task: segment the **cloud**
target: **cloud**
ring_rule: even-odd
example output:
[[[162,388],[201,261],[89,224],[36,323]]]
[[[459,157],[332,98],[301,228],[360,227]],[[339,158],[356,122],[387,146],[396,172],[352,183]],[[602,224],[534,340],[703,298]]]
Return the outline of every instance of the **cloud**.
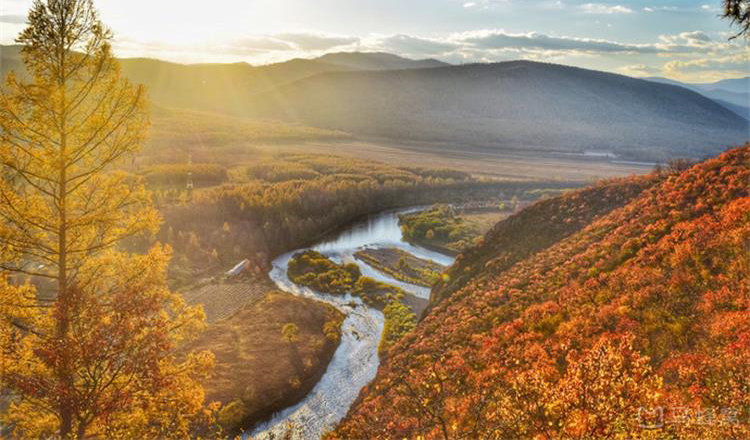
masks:
[[[244,37],[220,44],[222,51],[227,54],[236,55],[253,55],[271,52],[287,52],[296,54],[300,52],[320,52],[339,47],[358,43],[360,38],[338,36],[314,33],[286,33],[271,35],[256,35]]]
[[[660,35],[659,40],[669,46],[686,46],[694,48],[706,47],[712,45],[712,41],[708,34],[702,31],[694,31],[690,32],[684,32],[674,35]]]
[[[453,42],[436,40],[401,34],[383,38],[379,40],[378,45],[380,50],[394,51],[402,54],[420,56],[433,56],[438,55],[455,50],[459,48],[459,44]]]
[[[625,6],[617,5],[608,5],[597,3],[587,3],[579,6],[579,7],[584,13],[595,14],[629,14],[634,12],[633,10]]]
[[[249,53],[255,53],[265,51],[282,51],[293,50],[295,47],[289,42],[270,36],[248,36],[231,41],[226,47],[236,54]]]
[[[326,50],[337,47],[359,43],[359,38],[356,37],[331,35],[315,33],[286,33],[274,35],[275,38],[295,45],[297,49],[304,51],[319,51]]]
[[[10,14],[12,15],[0,15],[0,22],[4,23],[13,24],[25,24],[27,20],[27,17],[22,15],[14,15]]]
[[[479,48],[494,49],[512,48],[517,49],[530,49],[564,51],[575,51],[609,53],[656,53],[660,49],[654,46],[643,44],[639,45],[619,43],[605,40],[567,37],[556,37],[534,32],[523,34],[513,34],[497,30],[486,30],[484,31],[475,31],[462,34],[456,38],[461,42],[469,44]]]
[[[132,56],[147,56],[190,62],[197,60],[247,61],[257,64],[283,61],[294,58],[312,58],[331,52],[352,50],[367,51],[382,51],[412,58],[436,58],[453,63],[494,62],[521,59],[572,64],[597,69],[605,69],[633,76],[652,76],[656,75],[695,80],[718,78],[722,72],[727,76],[739,76],[738,72],[747,70],[749,53],[742,41],[727,41],[727,36],[696,30],[661,36],[650,42],[634,43],[623,41],[553,35],[537,32],[513,33],[498,29],[484,29],[429,37],[404,34],[354,36],[299,32],[248,36],[231,40],[206,41],[199,45],[182,46],[117,39],[115,47],[119,54],[125,52]],[[701,79],[701,72],[711,72]],[[476,0],[478,6],[485,0]]]
[[[637,77],[653,76],[661,73],[661,68],[656,67],[643,64],[637,64],[633,65],[630,65],[618,68],[617,70],[622,73],[626,75]]]
[[[750,53],[746,52],[715,58],[707,58],[687,60],[676,60],[666,63],[664,67],[664,71],[673,76],[682,77],[690,74],[721,71],[738,71],[747,72],[748,66],[750,66]]]

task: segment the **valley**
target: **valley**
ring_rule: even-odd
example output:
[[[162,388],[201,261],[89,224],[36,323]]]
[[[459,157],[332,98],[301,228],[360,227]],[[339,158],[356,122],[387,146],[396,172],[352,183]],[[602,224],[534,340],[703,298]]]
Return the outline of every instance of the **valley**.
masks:
[[[750,79],[747,75],[750,0],[721,0],[721,6],[683,1],[678,7],[606,2],[493,1],[339,2],[217,0],[210,5],[74,0],[10,1],[0,17],[0,376],[0,439],[487,440],[715,440],[750,439]],[[714,22],[718,11],[740,33],[733,36]]]

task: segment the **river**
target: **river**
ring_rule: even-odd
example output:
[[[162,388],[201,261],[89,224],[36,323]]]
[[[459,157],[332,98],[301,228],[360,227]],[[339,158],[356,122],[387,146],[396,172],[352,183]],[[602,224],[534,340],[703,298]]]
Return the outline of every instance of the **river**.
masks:
[[[296,250],[280,256],[274,260],[269,275],[278,288],[297,295],[313,298],[333,305],[345,314],[346,318],[342,325],[342,335],[340,343],[325,373],[309,394],[300,402],[275,414],[270,420],[259,425],[248,434],[254,439],[266,439],[277,438],[291,427],[294,439],[317,439],[344,417],[362,387],[366,385],[375,377],[379,364],[377,349],[384,324],[383,314],[378,310],[365,306],[359,298],[351,295],[332,295],[319,293],[291,282],[287,276],[287,265],[293,255],[307,249],[313,249],[338,262],[356,262],[364,275],[398,286],[410,293],[424,299],[429,298],[429,289],[398,281],[378,271],[353,257],[356,251],[368,247],[398,247],[420,258],[429,259],[446,266],[453,264],[453,257],[404,242],[398,222],[398,214],[419,211],[422,207],[387,211],[363,219],[309,248]]]

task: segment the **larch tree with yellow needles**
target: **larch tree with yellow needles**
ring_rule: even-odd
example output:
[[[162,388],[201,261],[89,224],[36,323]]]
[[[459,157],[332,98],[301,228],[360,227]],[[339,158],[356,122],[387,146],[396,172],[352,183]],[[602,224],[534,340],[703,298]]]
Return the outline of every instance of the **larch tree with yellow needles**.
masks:
[[[111,34],[100,22],[90,0],[35,0],[28,17],[28,27],[18,36],[28,81],[10,73],[0,93],[0,356],[0,393],[5,397],[0,423],[20,437],[184,438],[201,429],[210,417],[198,379],[212,365],[209,353],[179,353],[179,344],[199,331],[203,323],[202,310],[187,307],[179,296],[167,290],[165,276],[170,251],[157,245],[145,255],[131,255],[123,250],[122,240],[156,231],[161,221],[140,181],[117,170],[118,163],[133,156],[143,143],[148,125],[145,91],[123,80],[110,49]]]

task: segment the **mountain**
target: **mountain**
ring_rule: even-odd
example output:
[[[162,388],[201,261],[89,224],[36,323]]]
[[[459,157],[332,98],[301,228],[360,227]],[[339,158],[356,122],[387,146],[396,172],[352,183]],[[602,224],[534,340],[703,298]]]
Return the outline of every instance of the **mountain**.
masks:
[[[329,64],[313,60],[294,59],[286,62],[257,67],[245,63],[227,64],[205,64],[185,65],[150,59],[120,59],[123,74],[132,82],[146,85],[151,99],[160,105],[241,115],[246,112],[247,102],[255,94],[270,90],[281,85],[320,73],[336,71],[350,70],[346,67]]]
[[[726,79],[711,83],[686,83],[671,79],[660,77],[648,77],[643,79],[651,81],[681,86],[698,91],[722,91],[740,94],[746,94],[750,93],[750,77]]]
[[[665,78],[657,77],[644,78],[644,79],[655,82],[674,85],[687,88],[697,92],[713,100],[738,114],[746,119],[750,119],[750,77],[722,80],[717,82],[697,84],[691,83],[685,83]]]
[[[724,90],[736,93],[744,93],[746,94],[750,92],[750,77],[744,77],[742,78],[726,79],[711,83],[706,83],[696,84],[696,86],[704,90]]]
[[[649,175],[610,181],[539,203],[499,223],[477,248],[461,255],[443,279],[467,273],[416,327],[388,351],[373,382],[363,389],[347,415],[328,439],[363,438],[520,438],[661,438],[700,439],[749,438],[750,392],[750,248],[749,144],[687,168],[677,167]],[[739,408],[733,413],[716,409],[714,423],[704,423],[702,417],[690,416],[677,423],[664,423],[686,413],[694,415],[709,408]],[[561,225],[538,240],[535,232],[554,224],[572,224],[571,228]],[[527,240],[535,247],[527,252]]]
[[[706,157],[723,150],[728,145],[742,143],[748,138],[748,121],[702,95],[685,89],[613,74],[558,65],[520,61],[492,64],[479,64],[396,71],[332,72],[311,76],[257,95],[248,104],[249,114],[301,122],[318,127],[342,130],[358,134],[424,141],[454,142],[506,149],[561,151],[582,153],[587,150],[612,151],[626,159],[659,161],[676,156]]]
[[[282,120],[325,129],[342,130],[358,135],[383,137],[404,141],[435,141],[515,151],[583,154],[589,151],[615,153],[621,160],[664,161],[674,157],[706,157],[748,139],[748,121],[713,101],[687,89],[613,74],[558,65],[519,61],[501,63],[451,66],[432,60],[412,60],[381,53],[342,53],[326,55],[314,60],[299,59],[258,67],[243,63],[185,65],[150,59],[121,59],[123,74],[132,81],[146,85],[151,99],[159,106],[220,113],[234,116]],[[1,74],[21,68],[17,46],[4,46],[0,48]]]
[[[148,88],[150,98],[159,105],[240,115],[247,115],[248,102],[254,95],[319,73],[359,70],[372,70],[426,68],[448,65],[435,60],[413,60],[384,53],[354,53],[330,53],[316,59],[297,59],[261,66],[253,66],[246,63],[224,64],[195,64],[187,65],[146,58],[129,58],[120,60],[123,75],[134,83],[143,84]],[[4,77],[11,69],[20,73],[23,69],[19,53],[20,45],[0,46],[0,73]]]
[[[332,53],[324,55],[316,59],[316,61],[345,67],[352,70],[395,70],[425,68],[442,67],[450,65],[444,62],[432,59],[414,60],[387,53],[377,52],[342,52],[340,53]]]
[[[714,98],[713,100],[717,103],[740,116],[745,119],[750,121],[750,106],[744,105],[738,105],[732,102],[729,102],[722,99]]]

